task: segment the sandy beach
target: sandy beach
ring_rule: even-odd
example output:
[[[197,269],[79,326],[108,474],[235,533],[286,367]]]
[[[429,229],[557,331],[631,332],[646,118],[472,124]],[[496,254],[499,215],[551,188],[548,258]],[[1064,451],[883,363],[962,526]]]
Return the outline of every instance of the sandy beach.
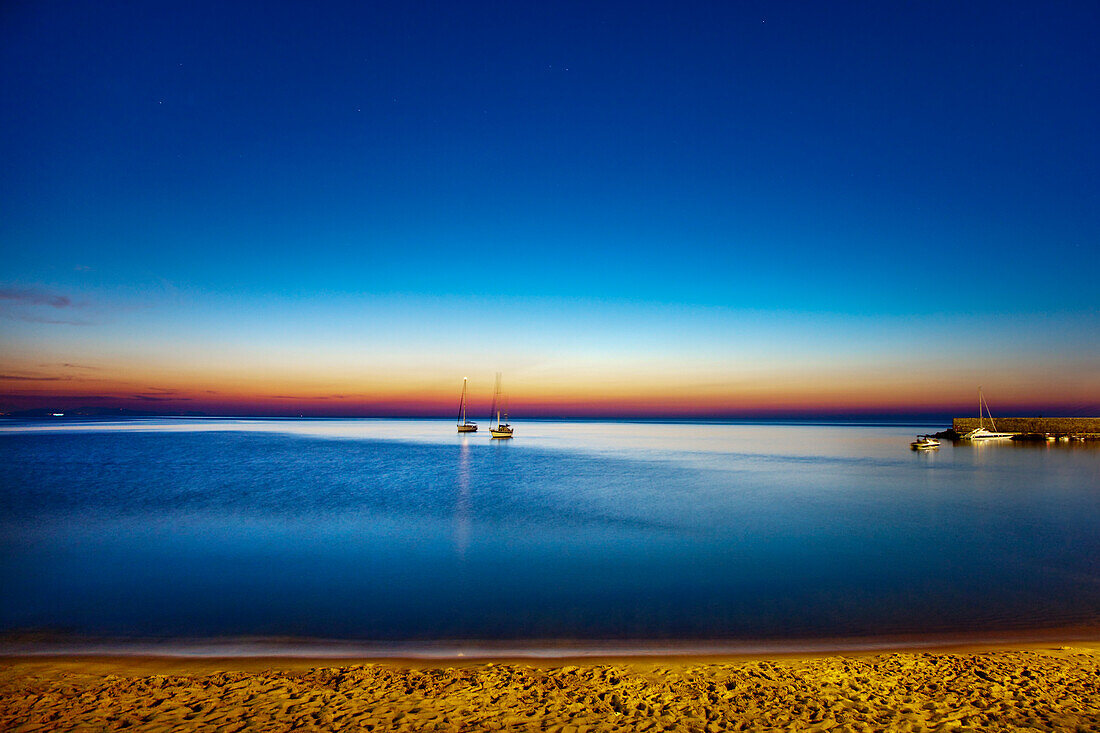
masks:
[[[840,655],[713,659],[653,658],[542,661],[522,660],[450,662],[289,659],[197,659],[162,657],[11,657],[0,661],[0,728],[7,730],[281,730],[285,729],[430,730],[616,731],[823,730],[1100,730],[1100,642],[1074,645]]]

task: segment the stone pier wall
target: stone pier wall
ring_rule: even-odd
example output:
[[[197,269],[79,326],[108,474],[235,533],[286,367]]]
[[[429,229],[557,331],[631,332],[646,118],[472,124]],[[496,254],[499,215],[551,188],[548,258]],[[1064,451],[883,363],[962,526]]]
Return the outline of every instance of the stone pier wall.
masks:
[[[1075,435],[1092,434],[1100,435],[1100,417],[1048,418],[1040,417],[993,417],[998,432],[1027,433],[1077,434]],[[961,434],[979,427],[979,419],[975,417],[953,419],[953,429]],[[990,429],[989,419],[985,418],[983,427]]]

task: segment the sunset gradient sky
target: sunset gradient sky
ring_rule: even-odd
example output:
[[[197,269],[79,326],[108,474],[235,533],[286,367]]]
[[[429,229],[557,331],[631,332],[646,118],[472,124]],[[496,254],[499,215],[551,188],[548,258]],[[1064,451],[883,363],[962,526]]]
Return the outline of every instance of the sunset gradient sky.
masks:
[[[457,3],[26,3],[0,9],[0,410],[89,406],[216,414],[449,415],[469,376],[476,410],[487,410],[494,372],[502,371],[515,416],[716,417],[971,413],[979,383],[996,413],[1100,414],[1100,61],[1097,4],[675,3]]]

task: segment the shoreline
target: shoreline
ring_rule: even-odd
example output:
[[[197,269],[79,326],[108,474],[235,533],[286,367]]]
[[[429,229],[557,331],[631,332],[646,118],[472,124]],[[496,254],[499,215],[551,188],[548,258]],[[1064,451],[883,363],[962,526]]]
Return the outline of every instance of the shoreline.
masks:
[[[892,647],[839,650],[722,653],[713,652],[625,654],[607,653],[544,655],[491,654],[452,657],[407,655],[369,656],[320,656],[276,654],[237,655],[194,655],[141,653],[121,654],[86,653],[60,653],[0,654],[0,669],[18,666],[83,669],[177,670],[158,674],[202,674],[231,670],[251,671],[266,670],[304,670],[366,666],[391,668],[438,669],[495,666],[523,666],[548,669],[564,667],[590,667],[617,665],[641,668],[671,668],[701,665],[726,665],[765,661],[792,662],[837,659],[861,659],[891,656],[958,656],[1016,654],[1043,654],[1047,655],[1086,654],[1100,658],[1100,639],[1058,639],[1039,641],[1000,643],[951,643],[918,647]]]
[[[283,637],[236,637],[145,639],[77,638],[34,632],[0,634],[0,659],[31,658],[71,658],[289,659],[381,661],[390,660],[460,661],[465,660],[578,660],[609,659],[637,660],[656,659],[724,659],[993,650],[1100,644],[1100,627],[1088,624],[1067,627],[926,634],[770,639],[545,639],[503,640],[451,639],[404,641],[376,641]]]

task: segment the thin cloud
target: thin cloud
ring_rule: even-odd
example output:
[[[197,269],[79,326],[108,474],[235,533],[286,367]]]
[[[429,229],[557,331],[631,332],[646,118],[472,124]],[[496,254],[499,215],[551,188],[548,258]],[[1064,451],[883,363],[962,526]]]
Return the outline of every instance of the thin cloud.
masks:
[[[33,323],[70,325],[79,326],[85,326],[94,325],[91,321],[72,319],[54,319],[24,314],[4,314],[10,319]]]
[[[337,400],[348,399],[348,396],[340,394],[335,394],[333,395],[299,396],[285,395],[275,395],[271,396],[271,399],[282,399],[306,401],[323,400]]]
[[[173,396],[159,395],[135,394],[131,397],[145,401],[153,401],[157,402],[166,401],[172,402],[179,401],[190,401],[191,398]]]
[[[0,380],[34,381],[67,381],[71,379],[70,377],[42,376],[27,376],[7,374],[0,374]]]
[[[96,370],[100,370],[100,367],[95,366],[71,363],[49,363],[39,364],[38,366],[43,368],[56,367],[71,369]]]
[[[68,296],[60,295],[41,290],[30,288],[0,288],[0,300],[9,300],[30,305],[46,305],[58,308],[73,307],[74,303]]]
[[[32,400],[47,400],[49,404],[55,404],[60,400],[64,400],[71,405],[83,403],[108,401],[117,403],[126,397],[122,395],[91,395],[63,396],[50,392],[22,392],[16,395],[10,395],[11,399],[17,400],[21,403],[26,404]],[[42,406],[32,404],[28,406]]]

